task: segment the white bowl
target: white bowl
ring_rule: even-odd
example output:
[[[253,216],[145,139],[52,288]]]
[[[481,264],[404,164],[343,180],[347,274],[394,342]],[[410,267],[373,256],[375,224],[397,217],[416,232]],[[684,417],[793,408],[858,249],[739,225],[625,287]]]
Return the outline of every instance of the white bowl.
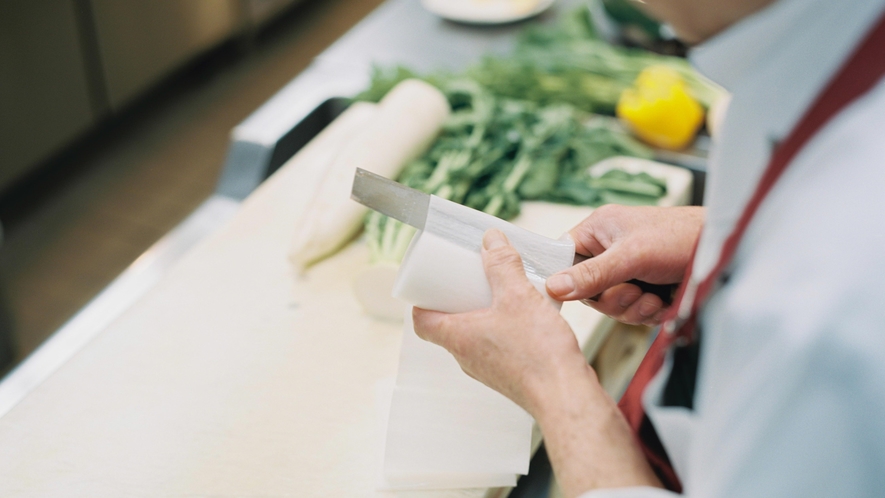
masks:
[[[535,16],[546,10],[553,4],[556,0],[422,0],[423,6],[429,11],[439,16],[453,21],[476,24],[500,24],[514,22]]]

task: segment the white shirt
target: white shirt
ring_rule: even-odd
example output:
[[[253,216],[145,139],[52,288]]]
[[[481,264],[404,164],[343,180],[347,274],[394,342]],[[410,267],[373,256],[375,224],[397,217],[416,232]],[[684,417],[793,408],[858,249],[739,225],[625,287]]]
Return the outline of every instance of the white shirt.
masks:
[[[712,296],[700,318],[703,335],[694,410],[658,406],[667,367],[649,384],[643,401],[688,496],[718,497],[809,496],[885,496],[885,204],[885,83],[881,83],[838,115],[805,145],[761,206],[739,246],[729,284]],[[885,8],[885,0],[781,0],[695,49],[691,57],[700,70],[731,91],[734,96],[710,161],[706,195],[707,217],[693,273],[700,281],[717,261],[723,239],[730,233],[768,163],[773,144],[787,134]],[[668,496],[669,492],[645,487],[587,492],[582,498]]]

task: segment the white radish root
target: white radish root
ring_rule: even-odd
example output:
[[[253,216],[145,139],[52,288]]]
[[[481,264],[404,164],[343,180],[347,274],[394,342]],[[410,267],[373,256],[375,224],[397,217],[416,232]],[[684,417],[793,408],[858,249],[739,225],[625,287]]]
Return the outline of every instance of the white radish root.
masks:
[[[383,320],[398,322],[402,321],[406,303],[392,296],[394,284],[400,266],[392,263],[378,263],[367,268],[355,277],[353,288],[356,297],[368,315]]]
[[[417,80],[405,80],[395,87],[379,102],[377,115],[352,140],[339,145],[340,151],[331,163],[329,169],[311,201],[309,211],[300,219],[290,251],[290,259],[300,273],[311,265],[338,251],[358,233],[367,209],[349,198],[356,167],[390,178],[395,178],[406,164],[423,153],[436,137],[450,112],[448,101],[440,91],[427,83]]]

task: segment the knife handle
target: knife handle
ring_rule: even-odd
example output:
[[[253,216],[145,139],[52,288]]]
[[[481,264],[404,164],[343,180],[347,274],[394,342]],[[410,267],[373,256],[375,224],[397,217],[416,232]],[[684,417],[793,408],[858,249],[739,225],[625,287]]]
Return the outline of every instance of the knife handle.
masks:
[[[643,293],[650,293],[659,297],[665,305],[672,305],[674,297],[679,284],[678,283],[670,284],[653,284],[635,279],[631,279],[627,283],[635,285],[641,289]]]
[[[632,279],[624,283],[635,285],[641,289],[643,293],[650,293],[655,295],[662,299],[664,305],[668,306],[672,304],[677,288],[678,290],[679,283],[671,284],[653,284],[635,279]],[[601,293],[597,295],[581,301],[589,301],[598,302]]]

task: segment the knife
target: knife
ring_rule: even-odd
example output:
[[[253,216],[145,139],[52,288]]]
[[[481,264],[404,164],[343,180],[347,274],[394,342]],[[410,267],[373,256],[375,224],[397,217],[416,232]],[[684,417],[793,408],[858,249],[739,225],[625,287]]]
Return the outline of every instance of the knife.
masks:
[[[363,169],[357,168],[354,179],[351,195],[352,199],[380,213],[403,222],[420,230],[424,230],[431,199],[431,195],[409,187]],[[628,283],[638,286],[645,293],[651,293],[660,297],[665,304],[671,304],[677,284],[652,284],[638,280],[632,278]],[[590,258],[576,253],[573,265]],[[597,301],[599,296],[595,296],[589,300]]]

